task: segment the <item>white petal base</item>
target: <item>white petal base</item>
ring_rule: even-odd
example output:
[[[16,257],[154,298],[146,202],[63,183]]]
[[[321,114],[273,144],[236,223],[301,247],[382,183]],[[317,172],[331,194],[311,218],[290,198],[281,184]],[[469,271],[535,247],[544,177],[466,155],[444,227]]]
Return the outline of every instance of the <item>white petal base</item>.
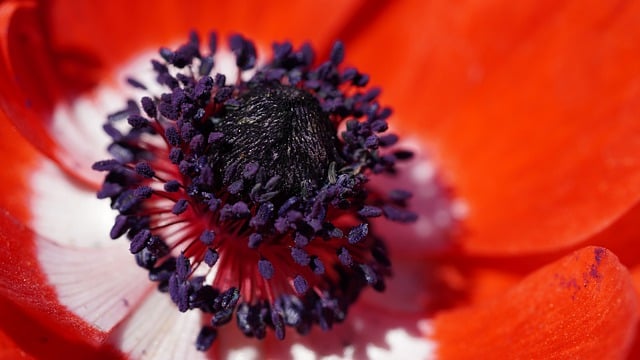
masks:
[[[207,354],[196,350],[195,341],[202,324],[200,312],[194,311],[180,313],[167,294],[153,290],[141,305],[132,312],[131,317],[121,324],[110,337],[109,341],[132,359],[152,359],[156,360],[169,359],[207,359]]]
[[[151,284],[147,281],[145,272],[135,264],[133,256],[129,253],[126,241],[113,241],[109,239],[108,234],[115,215],[104,201],[99,201],[93,192],[79,187],[49,161],[41,163],[35,170],[31,178],[32,196],[31,200],[32,218],[29,225],[41,236],[37,239],[38,260],[49,281],[55,289],[60,302],[71,311],[102,331],[109,331],[126,316],[132,306],[136,305],[150,288]]]
[[[428,253],[436,253],[448,249],[452,244],[452,236],[456,230],[458,223],[466,216],[466,206],[461,200],[456,198],[438,176],[435,165],[429,158],[424,148],[418,140],[404,139],[395,147],[412,151],[415,155],[410,161],[398,163],[396,176],[371,176],[371,187],[384,193],[396,189],[408,190],[414,195],[408,201],[409,209],[418,214],[418,218],[415,223],[405,224],[399,224],[381,217],[373,220],[376,234],[382,236],[392,253],[407,257],[416,256],[423,256]]]
[[[151,285],[147,279],[145,272],[133,263],[134,260],[125,246],[113,246],[101,249],[95,248],[79,248],[63,247],[44,239],[38,239],[38,259],[50,283],[54,286],[60,302],[71,311],[102,331],[108,331],[120,322],[141,300],[151,290]]]
[[[39,234],[60,245],[67,246],[75,246],[81,248],[99,248],[111,246],[113,242],[109,238],[109,232],[117,213],[109,208],[108,200],[99,200],[93,190],[81,187],[59,169],[52,162],[46,161],[35,168],[30,181],[32,192],[31,202],[32,218],[29,225]]]

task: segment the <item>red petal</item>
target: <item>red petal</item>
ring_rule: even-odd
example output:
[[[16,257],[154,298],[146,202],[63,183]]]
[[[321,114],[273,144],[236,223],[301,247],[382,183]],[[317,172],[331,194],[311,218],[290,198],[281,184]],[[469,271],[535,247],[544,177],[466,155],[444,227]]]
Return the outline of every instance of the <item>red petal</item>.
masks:
[[[604,248],[587,247],[545,267],[532,274],[505,294],[493,301],[441,314],[436,318],[434,338],[439,342],[439,351],[442,359],[479,358],[497,358],[622,359],[629,348],[634,337],[638,316],[638,302],[629,273],[613,254]]]
[[[106,334],[91,326],[59,304],[55,291],[47,282],[46,278],[36,261],[37,257],[35,246],[36,235],[14,219],[4,209],[0,209],[0,246],[3,250],[3,259],[0,263],[0,295],[10,299],[28,312],[45,322],[47,326],[70,338],[82,338],[95,343],[105,340]]]
[[[597,234],[588,241],[588,243],[597,244],[605,244],[619,255],[621,261],[630,268],[637,295],[640,297],[640,247],[638,247],[638,239],[640,239],[640,227],[638,227],[638,219],[640,219],[640,205],[636,205],[632,209],[603,231]],[[628,359],[635,359],[640,358],[640,323],[636,328],[636,336],[629,354]]]
[[[4,209],[14,219],[48,238],[37,243],[37,251],[28,261],[38,264],[38,272],[46,273],[47,285],[56,288],[56,300],[71,311],[97,328],[105,330],[110,329],[130,311],[124,300],[131,306],[137,304],[150,284],[145,282],[145,273],[133,263],[121,268],[117,275],[108,277],[99,287],[95,287],[95,279],[101,276],[100,272],[122,259],[130,260],[125,249],[117,248],[95,248],[96,243],[108,245],[108,232],[111,224],[91,204],[101,205],[94,195],[78,187],[57,171],[48,171],[51,167],[50,161],[32,147],[13,127],[0,112],[0,155],[4,166],[13,171],[0,173],[0,209]],[[91,212],[92,217],[83,221],[79,226],[76,220]],[[22,269],[20,264],[4,263],[7,268]],[[131,279],[132,274],[141,276],[136,282]],[[87,289],[93,290],[93,296],[87,296]],[[33,241],[31,237],[24,242],[29,244]],[[87,263],[86,258],[95,258]],[[15,301],[20,302],[22,294]]]
[[[35,359],[34,357],[30,356],[16,344],[12,338],[3,330],[5,329],[0,328],[0,359]]]
[[[412,133],[420,133],[432,146],[453,186],[468,203],[470,211],[467,223],[468,236],[463,245],[468,251],[487,254],[529,253],[557,249],[578,243],[605,227],[640,199],[640,141],[636,138],[640,130],[640,89],[637,85],[637,65],[640,61],[640,3],[631,1],[573,1],[535,0],[514,2],[501,0],[452,2],[448,1],[417,1],[390,4],[383,16],[375,19],[369,32],[350,47],[349,60],[370,71],[375,82],[383,84],[387,101],[396,107],[399,126]]]
[[[0,28],[2,32],[0,39],[1,60],[0,65],[0,106],[7,116],[34,146],[48,156],[59,160],[62,166],[83,178],[89,180],[89,176],[84,176],[88,169],[82,169],[87,165],[82,163],[66,152],[65,148],[57,146],[45,123],[49,121],[55,104],[72,90],[76,92],[86,88],[89,84],[83,81],[84,76],[77,76],[75,81],[64,81],[57,70],[62,62],[55,64],[58,59],[51,56],[51,49],[43,37],[45,33],[39,23],[39,19],[33,2],[25,1],[8,1],[0,4]],[[81,70],[87,67],[78,65]]]
[[[54,357],[75,359],[86,358],[106,360],[122,358],[114,350],[106,346],[96,348],[65,338],[62,333],[57,333],[43,326],[35,319],[27,315],[20,309],[8,301],[0,298],[0,359],[48,359]]]
[[[240,32],[265,46],[270,46],[271,42],[288,39],[297,42],[312,40],[318,46],[327,47],[339,29],[356,17],[366,3],[361,0],[340,1],[330,6],[321,2],[294,2],[283,0],[265,2],[260,0],[239,2],[183,1],[168,1],[149,3],[122,0],[78,3],[72,0],[60,1],[51,1],[45,11],[50,39],[56,48],[81,49],[95,55],[101,63],[116,65],[124,59],[149,47],[154,49],[161,45],[176,41],[184,41],[188,32],[194,28],[204,35],[213,30],[223,34]]]
[[[39,162],[43,161],[43,156],[34,149],[14,128],[4,114],[0,111],[0,156],[3,160],[3,167],[12,171],[0,171],[0,207],[9,211],[12,216],[27,224],[31,216],[29,205],[30,185],[28,180],[30,174]]]
[[[605,246],[616,253],[619,257],[622,263],[629,267],[640,265],[640,247],[637,245],[640,238],[640,227],[637,225],[640,218],[640,204],[637,204],[604,230],[596,234],[588,240],[588,244],[601,245]]]
[[[636,336],[629,354],[628,359],[636,359],[640,358],[640,324],[637,325],[636,332]],[[635,286],[636,292],[640,299],[640,265],[632,268],[631,271],[632,278]]]

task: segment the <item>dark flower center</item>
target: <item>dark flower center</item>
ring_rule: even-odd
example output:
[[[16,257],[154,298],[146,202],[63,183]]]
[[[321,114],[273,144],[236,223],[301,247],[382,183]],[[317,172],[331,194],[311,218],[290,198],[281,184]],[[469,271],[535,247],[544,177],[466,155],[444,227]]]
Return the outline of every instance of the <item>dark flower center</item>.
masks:
[[[376,236],[367,218],[382,216],[401,222],[416,220],[414,214],[404,209],[407,196],[396,197],[397,189],[385,195],[366,188],[369,175],[394,172],[395,162],[410,157],[409,152],[385,150],[398,140],[394,134],[385,134],[390,110],[377,104],[378,89],[364,90],[369,78],[353,68],[339,68],[345,52],[341,43],[336,43],[328,60],[314,67],[312,50],[307,44],[296,50],[288,43],[274,44],[274,58],[258,69],[248,81],[241,76],[256,65],[255,45],[237,34],[228,40],[240,74],[231,84],[222,73],[209,76],[214,66],[217,41],[215,34],[209,38],[209,53],[202,54],[198,37],[193,33],[189,41],[174,51],[164,48],[159,51],[163,61],[152,60],[157,82],[165,87],[166,93],[145,95],[139,102],[130,101],[126,109],[110,116],[104,127],[113,140],[108,150],[114,158],[94,163],[94,169],[108,172],[98,197],[111,199],[111,206],[119,212],[110,234],[113,239],[126,235],[137,263],[149,271],[149,279],[158,283],[159,291],[167,292],[180,311],[199,310],[210,319],[196,340],[197,349],[206,350],[215,340],[218,330],[235,316],[236,324],[246,336],[263,338],[269,328],[282,340],[287,326],[305,335],[315,323],[325,330],[345,319],[348,308],[367,285],[383,291],[385,278],[390,274],[390,264],[384,244]],[[146,90],[143,82],[130,78],[129,84]],[[130,127],[123,133],[119,121],[126,118]],[[345,129],[338,137],[337,128],[343,123]]]
[[[215,126],[220,132],[228,135],[227,146],[221,151],[212,154],[213,167],[217,169],[236,169],[231,179],[236,180],[243,178],[243,169],[252,164],[260,164],[261,171],[257,169],[255,177],[257,183],[265,183],[271,178],[276,177],[280,178],[278,190],[283,198],[298,194],[308,195],[326,183],[329,164],[343,164],[338,149],[339,145],[335,128],[315,97],[299,88],[277,85],[259,85],[238,99],[239,105],[228,109],[219,123]]]

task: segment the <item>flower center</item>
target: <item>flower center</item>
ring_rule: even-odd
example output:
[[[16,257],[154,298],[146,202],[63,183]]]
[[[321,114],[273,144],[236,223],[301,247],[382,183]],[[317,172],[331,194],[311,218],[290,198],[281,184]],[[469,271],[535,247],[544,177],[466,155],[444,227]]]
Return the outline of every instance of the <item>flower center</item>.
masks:
[[[369,78],[353,68],[340,68],[344,53],[342,43],[336,43],[328,60],[313,67],[313,52],[307,44],[296,50],[288,43],[274,44],[274,57],[245,81],[242,76],[256,65],[255,45],[237,34],[228,40],[240,75],[230,84],[223,74],[210,75],[214,66],[217,38],[211,35],[208,54],[202,54],[198,37],[192,33],[191,40],[174,51],[164,48],[159,51],[163,61],[152,60],[157,82],[165,87],[166,93],[145,95],[139,103],[130,101],[126,109],[110,116],[104,130],[114,139],[108,150],[114,158],[94,164],[94,169],[108,172],[98,197],[111,199],[111,206],[119,212],[110,234],[113,239],[126,235],[138,265],[148,270],[150,280],[157,282],[159,291],[168,293],[180,311],[200,311],[210,317],[209,325],[203,327],[196,341],[197,349],[207,350],[217,336],[217,332],[235,316],[237,325],[245,335],[263,339],[270,328],[280,340],[288,326],[305,335],[314,324],[328,330],[335,322],[344,321],[348,308],[366,286],[382,291],[391,266],[384,245],[371,228],[367,218],[381,216],[401,222],[414,221],[416,215],[404,209],[407,193],[401,197],[367,190],[368,177],[382,172],[394,173],[395,162],[410,157],[409,152],[385,150],[398,140],[394,134],[384,134],[391,111],[377,104],[378,89],[364,90]],[[130,78],[131,85],[145,90],[147,85]],[[119,122],[127,118],[127,131]],[[344,132],[336,130],[344,123]]]
[[[230,107],[216,127],[219,131],[228,135],[227,147],[211,155],[214,169],[235,169],[234,173],[226,174],[235,181],[248,177],[242,169],[249,169],[256,172],[254,176],[257,184],[265,184],[271,178],[279,178],[277,190],[282,198],[303,194],[308,195],[325,184],[328,176],[327,171],[331,163],[345,163],[340,158],[336,130],[323,111],[317,99],[303,90],[294,87],[271,84],[257,86],[238,99],[239,106]]]

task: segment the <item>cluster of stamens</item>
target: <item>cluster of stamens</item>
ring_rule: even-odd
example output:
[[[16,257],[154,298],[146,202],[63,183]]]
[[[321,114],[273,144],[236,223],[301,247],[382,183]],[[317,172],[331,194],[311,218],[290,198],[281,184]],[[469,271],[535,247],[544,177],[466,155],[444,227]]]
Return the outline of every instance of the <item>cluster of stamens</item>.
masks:
[[[345,318],[347,310],[366,286],[383,291],[385,277],[390,274],[390,264],[384,244],[374,234],[367,219],[380,216],[402,222],[414,221],[416,215],[404,209],[409,193],[396,190],[384,195],[366,189],[368,175],[394,171],[394,162],[410,157],[408,151],[380,151],[396,143],[396,135],[384,134],[391,111],[377,104],[378,89],[364,90],[369,77],[353,68],[338,69],[345,55],[342,43],[335,43],[328,61],[314,67],[314,53],[307,44],[296,50],[288,43],[273,44],[273,58],[258,69],[255,46],[240,35],[230,36],[229,47],[235,56],[239,76],[231,82],[222,74],[211,75],[217,46],[215,33],[210,36],[207,53],[203,55],[198,37],[193,33],[188,42],[175,50],[160,49],[161,60],[152,60],[157,82],[167,89],[164,94],[144,96],[139,103],[130,101],[126,109],[110,116],[104,128],[113,140],[109,148],[112,159],[94,163],[94,169],[108,172],[98,198],[111,198],[111,206],[119,212],[110,234],[113,239],[126,235],[137,263],[149,271],[149,279],[158,283],[159,290],[168,293],[181,312],[197,309],[210,316],[210,324],[202,328],[195,345],[205,351],[217,337],[217,329],[235,318],[239,328],[247,336],[263,338],[271,328],[280,340],[288,326],[305,335],[315,323],[325,330]],[[146,90],[146,84],[129,78],[130,85]],[[247,81],[242,78],[250,69],[255,72]],[[128,120],[126,132],[119,122]],[[338,137],[338,128],[342,123],[345,129]]]

